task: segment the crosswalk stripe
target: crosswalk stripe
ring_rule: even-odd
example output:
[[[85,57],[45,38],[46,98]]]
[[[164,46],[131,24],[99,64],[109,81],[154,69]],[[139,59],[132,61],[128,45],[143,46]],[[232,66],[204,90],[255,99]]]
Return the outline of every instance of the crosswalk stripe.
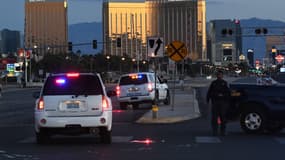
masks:
[[[130,143],[130,142],[133,138],[133,136],[112,136],[112,143]],[[35,137],[28,137],[24,139],[23,139],[17,142],[20,143],[25,143],[23,144],[32,143],[36,143],[36,141]]]
[[[133,138],[133,136],[112,136],[112,142],[115,143],[126,143],[130,142]]]
[[[36,141],[35,137],[30,137],[26,138],[22,140],[18,141],[18,143],[35,143]]]
[[[284,145],[285,143],[285,138],[275,138],[276,141],[280,144]]]
[[[23,124],[20,123],[18,124],[0,124],[0,128],[8,128],[23,127],[30,127],[35,126],[33,124],[29,123],[21,123]]]
[[[199,136],[195,137],[196,144],[197,143],[221,143],[221,142],[220,138],[216,137],[204,136]]]

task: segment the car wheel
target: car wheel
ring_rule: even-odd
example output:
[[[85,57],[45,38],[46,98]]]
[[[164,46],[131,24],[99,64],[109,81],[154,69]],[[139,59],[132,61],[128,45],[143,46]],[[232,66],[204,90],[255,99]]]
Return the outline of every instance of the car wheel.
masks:
[[[107,144],[111,144],[112,140],[111,131],[108,131],[107,128],[101,128],[100,133],[100,137],[101,143]]]
[[[248,109],[243,112],[242,113],[240,119],[240,123],[241,127],[245,132],[250,134],[259,133],[263,131],[264,131],[264,127],[266,123],[266,117],[263,111],[259,109]]]
[[[169,105],[170,103],[170,94],[168,90],[167,93],[167,94],[165,99],[163,103],[166,105]]]
[[[37,144],[44,144],[48,143],[50,139],[50,135],[49,135],[45,132],[42,131],[37,133],[36,131],[36,140]]]
[[[127,108],[127,103],[120,103],[120,109],[122,110],[126,110]]]

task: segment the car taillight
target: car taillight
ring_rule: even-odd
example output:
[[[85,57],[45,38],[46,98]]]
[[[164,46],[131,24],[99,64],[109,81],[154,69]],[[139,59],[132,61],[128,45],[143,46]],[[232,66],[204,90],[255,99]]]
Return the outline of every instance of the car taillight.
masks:
[[[120,86],[116,86],[116,95],[119,96],[120,96]]]
[[[103,110],[110,108],[109,107],[109,105],[106,97],[104,95],[102,98],[102,106]]]
[[[38,102],[37,110],[38,109],[39,110],[43,110],[44,108],[44,102],[43,97],[41,97]]]
[[[153,85],[152,87],[153,84],[152,83],[148,83],[148,91],[151,92],[153,91]]]

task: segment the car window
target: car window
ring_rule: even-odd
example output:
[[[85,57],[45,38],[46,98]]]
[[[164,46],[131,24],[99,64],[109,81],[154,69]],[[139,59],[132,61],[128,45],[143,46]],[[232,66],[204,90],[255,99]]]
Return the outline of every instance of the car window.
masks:
[[[157,76],[157,81],[158,83],[162,83],[162,80],[158,77]]]
[[[98,76],[90,75],[80,75],[79,77],[75,77],[69,78],[65,76],[53,76],[48,78],[44,86],[43,93],[43,95],[99,95],[103,94],[103,89],[102,87]]]
[[[154,76],[153,75],[149,75],[150,80],[151,82],[155,82]]]
[[[119,84],[120,85],[128,85],[132,84],[136,85],[148,83],[147,78],[148,77],[144,74],[142,74],[136,77],[129,76],[125,76],[121,77]]]

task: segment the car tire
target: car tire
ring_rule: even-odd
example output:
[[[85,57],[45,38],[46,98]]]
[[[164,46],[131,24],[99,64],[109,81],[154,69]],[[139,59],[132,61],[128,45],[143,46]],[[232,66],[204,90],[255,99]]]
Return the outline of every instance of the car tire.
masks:
[[[241,127],[246,133],[253,134],[259,133],[263,132],[266,125],[266,117],[264,111],[260,109],[256,108],[251,108],[253,109],[248,109],[244,111],[241,113],[240,122]]]
[[[44,144],[48,143],[50,139],[50,135],[49,135],[45,132],[42,131],[37,133],[36,131],[36,140],[37,144]]]
[[[126,110],[127,108],[127,103],[122,103],[121,101],[120,106],[121,111],[122,110]]]
[[[165,99],[163,103],[166,105],[169,105],[171,101],[170,98],[171,100],[170,95],[170,94],[168,90],[167,89],[167,94]]]
[[[101,143],[106,144],[111,144],[112,140],[111,131],[108,131],[107,128],[101,128],[100,133],[100,137]]]

